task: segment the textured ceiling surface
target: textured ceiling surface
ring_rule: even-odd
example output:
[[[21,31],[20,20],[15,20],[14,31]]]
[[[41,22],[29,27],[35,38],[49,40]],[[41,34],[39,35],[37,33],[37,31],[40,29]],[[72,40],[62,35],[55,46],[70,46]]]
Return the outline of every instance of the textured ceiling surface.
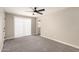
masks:
[[[29,12],[29,11],[33,11],[32,8],[34,7],[4,7],[5,12],[10,13],[21,15],[26,16],[36,17],[43,16],[39,14],[33,15],[33,12]],[[61,10],[65,8],[66,8],[68,7],[38,7],[38,9],[43,9],[44,8],[45,10],[45,11],[41,12],[45,15],[49,13],[54,12]]]

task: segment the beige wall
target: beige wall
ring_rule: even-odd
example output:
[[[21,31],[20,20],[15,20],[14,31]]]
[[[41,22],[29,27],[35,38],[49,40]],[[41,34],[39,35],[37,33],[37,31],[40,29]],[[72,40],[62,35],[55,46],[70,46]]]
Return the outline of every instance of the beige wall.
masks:
[[[4,25],[5,19],[4,21],[5,18],[4,11],[1,7],[0,10],[0,51],[1,51],[3,47],[4,38],[5,32],[4,34],[4,29],[5,23]]]
[[[5,24],[5,30],[6,34],[5,35],[6,39],[16,38],[14,36],[14,16],[25,17],[27,16],[23,16],[14,14],[6,13],[6,18],[5,16],[6,20],[5,22],[6,26]],[[30,17],[32,20],[32,31],[31,29],[33,35],[34,34],[36,33],[36,19],[32,17]]]
[[[40,22],[39,24],[40,20],[39,18],[36,18],[36,35],[40,35]]]
[[[5,16],[5,38],[13,38],[14,36],[14,24],[13,15],[11,14],[6,13]]]
[[[38,18],[41,20],[41,36],[51,39],[60,41],[66,43],[71,44],[73,46],[79,47],[79,8],[75,8],[77,7],[73,8],[75,7],[71,8],[66,8],[62,10],[58,11],[54,13],[52,13]]]
[[[32,35],[36,35],[36,18],[33,18],[32,20],[32,24],[31,27],[32,25],[31,32],[32,30]]]

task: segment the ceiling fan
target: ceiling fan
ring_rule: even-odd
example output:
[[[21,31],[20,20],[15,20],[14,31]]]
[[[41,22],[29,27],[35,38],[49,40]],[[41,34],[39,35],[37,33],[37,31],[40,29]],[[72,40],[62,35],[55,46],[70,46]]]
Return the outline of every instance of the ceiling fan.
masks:
[[[31,7],[31,8],[33,11],[29,11],[29,12],[33,12],[33,15],[35,15],[36,12],[37,14],[43,15],[43,13],[40,12],[45,11],[45,9],[40,9],[38,10],[38,7],[35,7],[33,8]],[[28,12],[28,11],[27,12]]]

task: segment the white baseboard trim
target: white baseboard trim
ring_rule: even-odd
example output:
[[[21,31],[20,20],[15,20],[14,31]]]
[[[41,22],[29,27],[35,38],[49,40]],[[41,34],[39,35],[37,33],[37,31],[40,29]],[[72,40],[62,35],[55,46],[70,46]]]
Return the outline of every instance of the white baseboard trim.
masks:
[[[59,40],[53,39],[50,38],[45,36],[39,35],[42,37],[48,38],[48,39],[53,40],[60,43],[73,47],[79,49],[79,46],[75,45],[65,42]]]
[[[21,36],[19,37],[6,37],[5,40],[10,39],[18,38],[23,37],[25,36]],[[27,36],[29,36],[28,34]]]
[[[60,43],[73,47],[79,49],[79,46],[75,45],[65,42],[55,39],[52,39],[49,37],[44,36],[40,35],[42,37],[49,38],[47,39],[53,40]],[[16,37],[8,37],[10,38],[6,38],[5,40],[9,39],[18,38]]]
[[[9,37],[5,38],[5,40],[9,39],[13,39],[15,37]]]

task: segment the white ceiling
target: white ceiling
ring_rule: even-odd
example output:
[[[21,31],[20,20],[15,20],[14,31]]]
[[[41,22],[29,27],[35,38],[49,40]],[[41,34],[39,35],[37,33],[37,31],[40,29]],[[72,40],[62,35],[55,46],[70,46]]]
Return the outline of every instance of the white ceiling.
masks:
[[[4,8],[5,12],[16,14],[26,16],[36,17],[41,16],[43,16],[39,14],[33,15],[33,12],[26,12],[28,11],[32,11],[32,8],[30,7],[6,7]],[[44,8],[46,10],[42,13],[45,15],[49,13],[54,12],[61,10],[65,8],[68,8],[66,7],[38,7],[38,9]]]

